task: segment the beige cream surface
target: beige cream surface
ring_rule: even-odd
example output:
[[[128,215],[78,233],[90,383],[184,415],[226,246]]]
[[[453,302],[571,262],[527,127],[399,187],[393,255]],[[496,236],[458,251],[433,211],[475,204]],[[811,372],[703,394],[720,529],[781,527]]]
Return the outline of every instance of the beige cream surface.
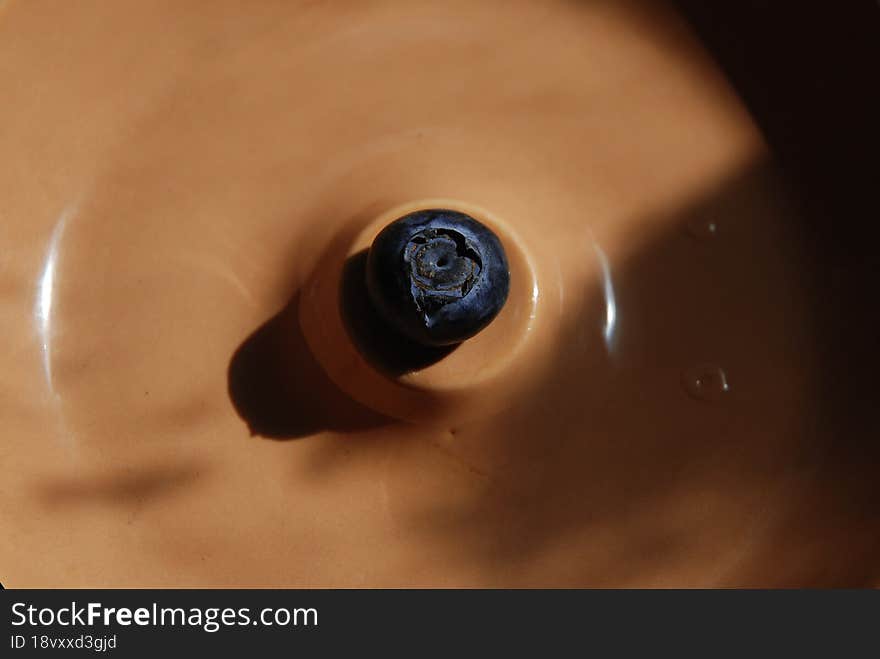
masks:
[[[0,6],[0,247],[0,579],[8,586],[666,586],[852,584],[872,581],[876,539],[822,459],[832,431],[817,421],[819,367],[796,211],[748,114],[682,20],[662,5],[630,2],[197,2],[12,2]],[[505,410],[459,423],[404,423],[374,414],[341,395],[307,354],[294,317],[284,317],[276,362],[302,379],[291,389],[288,432],[252,434],[231,393],[234,356],[260,326],[297,299],[328,243],[400,204],[441,196],[486,208],[523,241],[541,274],[536,316],[543,329],[527,378],[511,388]]]

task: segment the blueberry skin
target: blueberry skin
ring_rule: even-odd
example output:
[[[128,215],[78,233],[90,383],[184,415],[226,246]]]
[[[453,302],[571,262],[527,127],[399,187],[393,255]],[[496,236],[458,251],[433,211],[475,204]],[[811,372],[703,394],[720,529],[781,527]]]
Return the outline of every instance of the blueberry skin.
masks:
[[[497,316],[508,297],[510,276],[508,262],[501,242],[490,229],[464,213],[443,209],[429,209],[411,213],[389,224],[375,238],[369,250],[367,265],[367,288],[372,303],[387,324],[412,340],[425,346],[441,346],[459,343],[477,334]]]

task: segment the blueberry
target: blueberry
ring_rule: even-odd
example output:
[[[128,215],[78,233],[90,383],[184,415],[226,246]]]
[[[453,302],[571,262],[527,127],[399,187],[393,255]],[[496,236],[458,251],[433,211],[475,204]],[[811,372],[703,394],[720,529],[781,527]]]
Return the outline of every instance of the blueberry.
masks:
[[[439,346],[455,344],[474,336],[491,322],[503,307],[509,293],[509,270],[506,255],[499,239],[490,229],[464,213],[440,208],[414,212],[398,219],[384,228],[373,241],[368,254],[367,271],[367,286],[370,299],[385,322],[405,336],[422,345]]]

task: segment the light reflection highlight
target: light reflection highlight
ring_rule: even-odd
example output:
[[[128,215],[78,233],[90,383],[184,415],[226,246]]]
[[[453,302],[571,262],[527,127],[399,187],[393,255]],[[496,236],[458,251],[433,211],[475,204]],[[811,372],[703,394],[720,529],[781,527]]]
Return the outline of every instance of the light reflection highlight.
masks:
[[[540,293],[537,281],[534,281],[531,296],[532,308],[531,306],[530,320],[534,320],[537,314],[537,306]],[[529,329],[531,329],[531,325],[530,323]]]
[[[599,264],[603,295],[605,303],[605,320],[603,330],[603,336],[607,351],[611,353],[614,347],[615,335],[617,323],[617,305],[610,264],[607,256],[604,251],[594,239],[592,243]]]
[[[41,345],[43,368],[47,384],[51,392],[55,393],[52,375],[51,346],[52,330],[52,315],[59,255],[59,248],[68,220],[73,214],[73,208],[67,208],[59,217],[53,229],[47,249],[38,283],[34,314]]]

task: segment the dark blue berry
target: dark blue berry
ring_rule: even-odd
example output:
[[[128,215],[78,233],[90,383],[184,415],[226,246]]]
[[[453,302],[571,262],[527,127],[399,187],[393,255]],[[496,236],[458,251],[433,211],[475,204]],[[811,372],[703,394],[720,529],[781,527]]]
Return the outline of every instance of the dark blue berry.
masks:
[[[385,227],[374,240],[369,250],[367,266],[367,285],[370,299],[385,322],[405,336],[422,345],[437,346],[456,344],[473,336],[488,325],[503,307],[509,293],[509,267],[501,242],[490,229],[464,213],[441,209],[430,209],[408,214]]]

